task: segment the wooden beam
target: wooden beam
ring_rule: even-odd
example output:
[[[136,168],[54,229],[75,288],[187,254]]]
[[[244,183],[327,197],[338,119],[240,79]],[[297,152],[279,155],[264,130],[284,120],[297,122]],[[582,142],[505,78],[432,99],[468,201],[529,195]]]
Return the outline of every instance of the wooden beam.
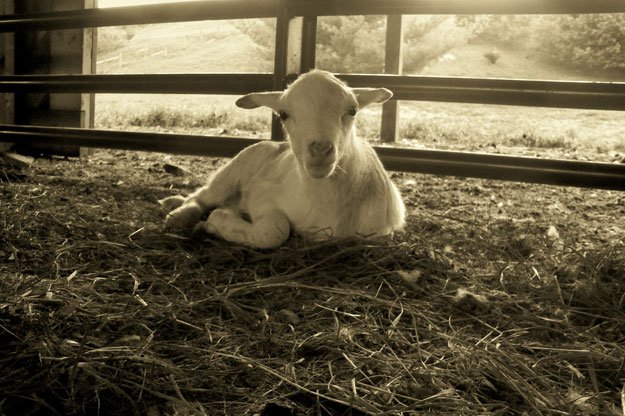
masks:
[[[0,152],[0,165],[4,164],[10,166],[14,168],[23,169],[28,168],[32,164],[34,159],[32,157],[26,156],[11,152]]]
[[[81,74],[96,74],[97,52],[97,28],[93,27],[83,29],[82,67]],[[95,95],[92,91],[87,94],[81,94],[81,127],[86,128],[94,128],[95,124]],[[84,0],[84,5],[85,9],[96,9],[98,5],[98,0]]]
[[[302,73],[307,72],[316,67],[316,50],[317,28],[317,16],[304,16],[302,24],[301,47],[301,53],[300,70]]]
[[[386,29],[385,66],[384,70],[386,74],[402,74],[403,70],[403,19],[402,15],[387,15]],[[382,142],[396,142],[399,134],[399,101],[394,98],[383,104],[382,113],[380,137]]]
[[[77,28],[49,31],[32,31],[16,33],[15,42],[16,46],[15,71],[19,74],[39,75],[44,74],[90,74],[94,67],[92,61],[94,29]],[[15,108],[15,122],[22,124],[33,124],[59,126],[88,127],[93,125],[94,103],[91,92],[81,92],[62,93],[51,91],[17,93]],[[21,0],[16,5],[16,12],[27,13],[65,12],[79,10],[96,5],[94,0]],[[81,153],[80,148],[53,148],[19,149],[24,152],[58,154],[74,156]]]
[[[278,8],[278,15],[276,25],[276,35],[274,65],[273,86],[273,91],[280,91],[287,87],[287,80],[289,75],[295,75],[301,73],[302,51],[301,53],[303,26],[303,17],[295,18],[292,14],[290,8],[290,0],[280,0]],[[272,120],[271,136],[273,140],[284,140],[285,136],[280,119],[274,114]]]
[[[289,34],[289,28],[291,16],[288,10],[288,0],[279,0],[278,13],[276,22],[276,26],[274,58],[274,66],[272,88],[273,91],[282,90],[285,86],[287,72],[288,60]],[[272,140],[284,140],[285,138],[281,122],[278,116],[272,113],[271,134]]]
[[[9,76],[14,74],[14,33],[0,33],[0,75],[5,76]],[[0,123],[7,124],[14,124],[14,93],[0,93]],[[14,14],[13,0],[0,0],[0,17]],[[8,150],[11,145],[4,143],[0,143],[0,152]]]

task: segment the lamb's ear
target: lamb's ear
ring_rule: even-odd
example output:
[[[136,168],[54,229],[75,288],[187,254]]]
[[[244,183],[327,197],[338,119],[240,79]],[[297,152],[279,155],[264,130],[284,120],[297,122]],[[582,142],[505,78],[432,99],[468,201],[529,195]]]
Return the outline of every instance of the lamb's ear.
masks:
[[[352,91],[355,95],[359,104],[359,108],[363,108],[371,104],[376,103],[382,103],[388,100],[392,97],[393,93],[389,90],[385,88],[352,88]]]
[[[252,109],[264,106],[271,108],[275,111],[277,111],[278,104],[283,92],[261,92],[259,93],[251,93],[246,95],[239,98],[235,103],[238,107],[246,109]]]

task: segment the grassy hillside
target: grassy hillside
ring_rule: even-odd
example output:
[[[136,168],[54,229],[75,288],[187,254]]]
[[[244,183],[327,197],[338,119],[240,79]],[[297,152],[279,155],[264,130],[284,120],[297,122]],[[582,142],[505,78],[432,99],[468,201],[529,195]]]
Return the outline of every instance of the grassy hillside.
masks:
[[[242,34],[233,26],[233,22],[223,21],[203,21],[166,24],[147,25],[133,28],[134,36],[122,46],[114,50],[108,51],[98,56],[98,73],[191,73],[214,72],[251,72],[272,70],[271,62],[259,60],[255,52],[253,42],[247,36]]]
[[[430,63],[421,73],[425,75],[450,76],[508,78],[558,80],[616,81],[606,74],[584,72],[566,67],[556,65],[543,61],[539,51],[528,49],[518,45],[514,46],[503,43],[476,42],[463,45],[450,51],[437,60]],[[500,56],[493,65],[484,55],[490,52],[495,52]]]
[[[106,74],[143,73],[268,72],[272,70],[272,63],[259,58],[252,41],[235,28],[234,22],[222,21],[203,21],[196,22],[148,25],[130,28],[134,36],[121,47],[99,54],[97,73]],[[268,112],[263,110],[245,111],[235,108],[234,103],[236,97],[219,95],[194,95],[98,94],[96,98],[96,123],[98,127],[139,129],[160,128],[169,131],[190,131],[200,134],[218,134],[222,133],[245,135],[256,132],[266,132],[269,127],[270,119]]]
[[[625,112],[546,108],[541,108],[454,103],[407,102],[402,107],[401,117],[403,122],[402,136],[404,144],[413,145],[417,143],[433,147],[501,152],[505,153],[542,154],[556,152],[558,156],[605,160],[614,160],[617,154],[625,152]],[[540,59],[538,52],[502,44],[474,43],[453,49],[438,60],[433,62],[421,71],[422,75],[563,80],[610,81],[605,74],[589,74],[547,63]],[[496,50],[500,58],[493,64],[483,55]]]

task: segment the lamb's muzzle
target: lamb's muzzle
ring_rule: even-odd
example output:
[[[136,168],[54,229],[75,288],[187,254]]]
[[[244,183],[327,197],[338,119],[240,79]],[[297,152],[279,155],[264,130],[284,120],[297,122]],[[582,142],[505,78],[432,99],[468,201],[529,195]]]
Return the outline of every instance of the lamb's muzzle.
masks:
[[[306,158],[305,168],[307,173],[312,177],[318,179],[324,178],[331,175],[336,167],[337,157],[336,149],[333,143],[329,141],[314,141],[308,145],[308,154]]]
[[[329,163],[326,161],[334,155],[334,145],[329,141],[313,141],[309,146],[309,151],[311,158],[311,163],[318,164]]]

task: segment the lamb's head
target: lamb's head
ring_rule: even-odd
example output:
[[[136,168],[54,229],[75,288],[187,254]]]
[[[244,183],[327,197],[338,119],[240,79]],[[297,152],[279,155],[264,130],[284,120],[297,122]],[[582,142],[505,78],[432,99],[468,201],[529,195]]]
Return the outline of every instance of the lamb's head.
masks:
[[[350,88],[329,72],[314,70],[301,76],[284,91],[253,93],[244,96],[235,102],[237,106],[249,109],[264,106],[271,108],[282,120],[283,125],[290,139],[292,148],[301,171],[313,178],[320,179],[330,177],[341,162],[342,157],[350,151],[354,135],[354,120],[358,111],[370,104],[384,102],[392,96],[392,92],[384,88]]]

